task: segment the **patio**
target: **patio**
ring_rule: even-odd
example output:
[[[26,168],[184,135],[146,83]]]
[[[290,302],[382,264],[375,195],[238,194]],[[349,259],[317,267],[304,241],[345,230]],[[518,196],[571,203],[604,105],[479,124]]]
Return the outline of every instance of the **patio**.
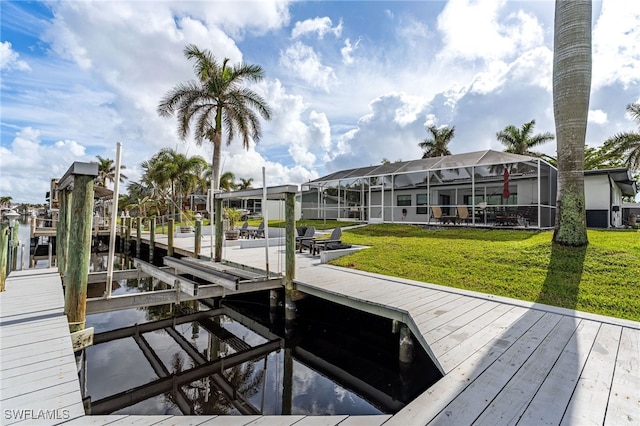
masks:
[[[401,223],[449,225],[529,227],[542,229],[553,227],[555,220],[556,186],[557,170],[543,159],[489,150],[338,171],[302,185],[302,210],[304,219],[329,219],[358,221],[372,223]]]

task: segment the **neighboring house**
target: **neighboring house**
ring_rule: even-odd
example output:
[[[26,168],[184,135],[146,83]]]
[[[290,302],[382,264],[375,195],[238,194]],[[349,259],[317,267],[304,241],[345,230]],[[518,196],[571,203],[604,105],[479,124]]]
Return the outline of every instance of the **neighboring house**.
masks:
[[[585,200],[587,219],[587,226],[594,228],[602,228],[619,227],[627,224],[628,218],[623,216],[622,201],[624,196],[634,197],[638,190],[630,172],[627,168],[616,168],[612,169],[592,170],[585,171]]]
[[[557,169],[540,158],[487,150],[344,170],[302,184],[302,214],[305,219],[331,219],[377,223],[406,223],[423,224],[443,222],[439,214],[459,222],[460,211],[466,208],[468,217],[464,222],[469,225],[482,226],[505,225],[549,229],[555,225],[557,186]],[[620,217],[621,196],[635,194],[636,186],[629,182],[630,175],[626,168],[585,172],[589,227],[622,226],[620,218],[610,222],[607,220],[616,209]]]

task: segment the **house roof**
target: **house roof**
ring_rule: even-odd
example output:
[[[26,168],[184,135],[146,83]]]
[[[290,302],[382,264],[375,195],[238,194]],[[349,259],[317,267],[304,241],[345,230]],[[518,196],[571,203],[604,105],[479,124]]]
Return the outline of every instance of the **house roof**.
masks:
[[[627,168],[612,168],[608,169],[588,170],[584,172],[585,176],[607,175],[614,181],[621,190],[624,196],[635,196],[638,192],[637,184],[631,175],[631,171]]]
[[[540,159],[534,157],[490,150],[480,151],[407,161],[343,170],[318,178],[309,183],[321,182],[349,178],[356,178],[368,176],[377,176],[401,173],[435,170],[451,169],[483,165],[487,166],[523,162],[537,161]]]

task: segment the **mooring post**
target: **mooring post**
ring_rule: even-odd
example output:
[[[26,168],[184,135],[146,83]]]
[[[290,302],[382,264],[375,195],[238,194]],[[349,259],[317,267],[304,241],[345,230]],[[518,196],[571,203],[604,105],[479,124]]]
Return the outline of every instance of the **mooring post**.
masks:
[[[15,271],[19,269],[17,268],[18,262],[17,263],[18,256],[19,242],[18,238],[19,234],[19,222],[15,221],[14,225],[11,229],[11,238],[10,240],[12,244],[11,249],[12,250],[11,255],[11,270]]]
[[[288,346],[284,349],[283,378],[282,412],[281,410],[282,415],[292,415],[293,387],[293,346]]]
[[[295,320],[296,316],[296,307],[293,299],[294,285],[293,281],[295,277],[295,237],[296,233],[295,228],[295,193],[286,193],[285,204],[285,216],[286,220],[285,227],[285,289],[285,322]]]
[[[195,232],[194,253],[194,258],[198,258],[201,250],[202,236],[202,221],[200,220],[196,220],[195,225]]]
[[[271,289],[269,295],[269,319],[271,324],[274,324],[277,318],[277,313],[279,301],[279,295],[277,289]]]
[[[5,286],[7,274],[7,265],[8,249],[9,231],[9,227],[5,225],[0,225],[0,292],[5,291]]]
[[[119,245],[119,250],[121,254],[124,250],[125,227],[124,221],[125,222],[124,214],[120,217],[119,238],[120,238]]]
[[[214,262],[220,262],[222,258],[223,231],[222,214],[222,199],[218,199],[216,198],[214,202],[215,206],[215,255]]]
[[[72,177],[73,194],[71,200],[71,211],[69,229],[69,242],[66,272],[65,309],[71,333],[85,328],[85,321],[88,275],[90,263],[90,253],[94,195],[94,179],[97,175],[97,163],[86,163],[88,168],[81,167],[79,162],[75,164],[59,182],[63,188],[69,179],[65,179],[69,173]]]
[[[155,249],[155,245],[156,223],[156,219],[157,218],[154,217],[150,218],[150,232],[149,253],[149,263],[153,263],[154,253]]]
[[[130,244],[131,235],[132,223],[132,218],[128,216],[128,212],[125,221],[126,230],[125,233],[125,240],[123,253],[129,254]]]
[[[174,253],[174,246],[175,224],[175,220],[172,218],[168,220],[168,228],[167,232],[168,240],[168,246],[167,253],[169,257],[172,257]]]
[[[136,257],[140,259],[142,240],[142,225],[143,217],[139,216],[138,215],[136,222]]]
[[[399,360],[401,365],[408,366],[413,362],[414,352],[414,344],[410,329],[406,324],[402,324],[401,329],[400,327],[399,344],[400,348],[399,353]]]

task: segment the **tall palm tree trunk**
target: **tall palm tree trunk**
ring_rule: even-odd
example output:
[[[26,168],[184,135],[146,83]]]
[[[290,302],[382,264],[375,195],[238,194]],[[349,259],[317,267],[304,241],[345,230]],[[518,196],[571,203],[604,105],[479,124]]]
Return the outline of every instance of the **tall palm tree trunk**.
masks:
[[[556,219],[553,241],[561,245],[574,246],[584,246],[588,244],[586,221],[584,182],[584,151],[591,82],[592,52],[591,33],[591,14],[592,6],[590,0],[556,0],[555,10],[553,78],[553,93],[554,115],[556,128],[558,163],[558,189]]]

